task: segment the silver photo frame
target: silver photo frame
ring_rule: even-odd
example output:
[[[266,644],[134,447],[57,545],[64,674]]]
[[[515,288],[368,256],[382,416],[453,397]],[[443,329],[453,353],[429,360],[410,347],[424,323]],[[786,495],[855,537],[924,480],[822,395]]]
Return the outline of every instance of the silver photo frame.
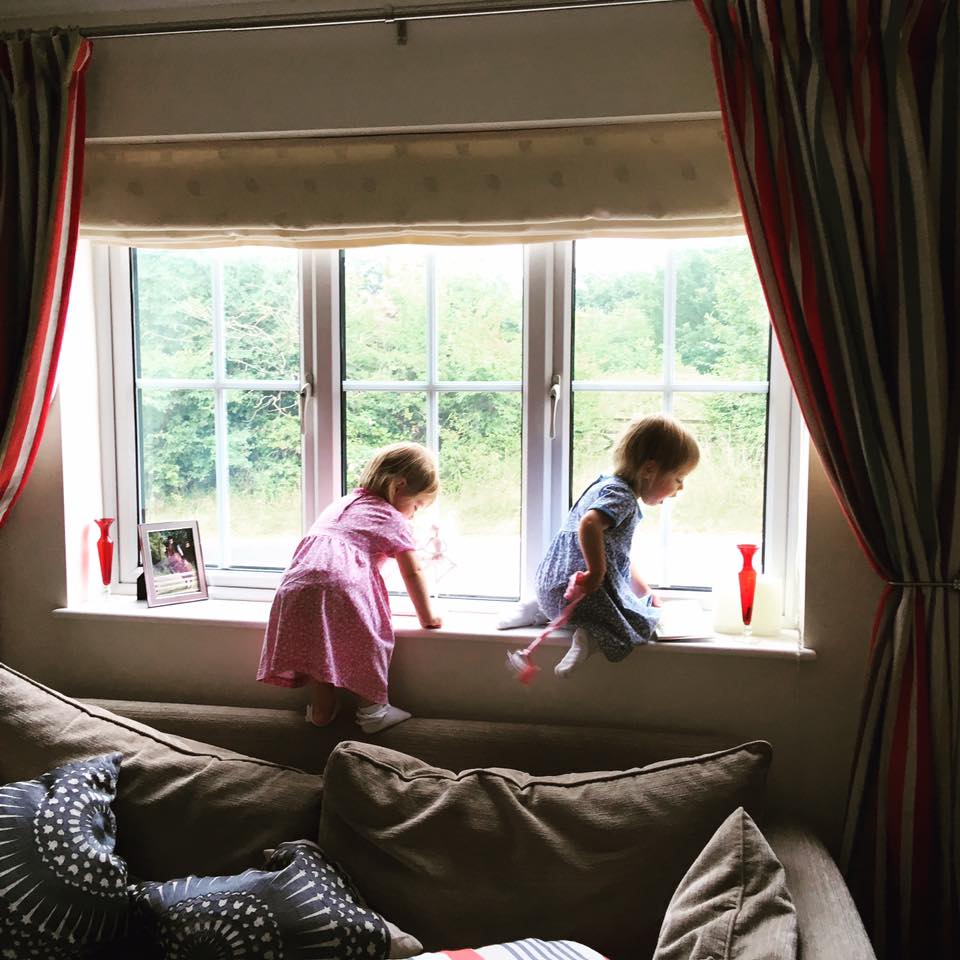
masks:
[[[138,524],[138,531],[143,564],[147,603],[149,607],[209,599],[197,521],[173,521]]]

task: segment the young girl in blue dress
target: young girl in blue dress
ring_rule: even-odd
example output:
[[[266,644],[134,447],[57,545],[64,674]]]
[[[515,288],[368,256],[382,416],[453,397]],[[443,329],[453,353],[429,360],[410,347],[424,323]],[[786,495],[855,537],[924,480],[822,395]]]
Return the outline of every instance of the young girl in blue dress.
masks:
[[[586,571],[580,585],[587,594],[572,613],[570,624],[574,629],[571,647],[555,668],[557,677],[566,678],[598,648],[610,661],[620,661],[636,646],[649,641],[659,619],[659,602],[631,561],[630,554],[635,527],[642,515],[637,500],[654,507],[683,490],[684,480],[699,462],[699,448],[692,434],[674,418],[661,414],[637,418],[628,425],[614,447],[614,474],[602,475],[589,485],[571,509],[560,531],[556,534],[538,568],[536,580],[538,607],[543,616],[551,620],[565,607],[564,592],[574,572]]]

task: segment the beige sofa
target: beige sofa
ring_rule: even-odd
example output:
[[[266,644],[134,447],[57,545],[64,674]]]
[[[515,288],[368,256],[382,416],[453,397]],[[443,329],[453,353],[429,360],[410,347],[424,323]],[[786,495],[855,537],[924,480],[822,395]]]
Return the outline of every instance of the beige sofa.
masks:
[[[571,791],[583,808],[598,783],[615,798],[622,776],[593,771],[627,771],[624,790],[634,789],[636,769],[659,763],[661,779],[683,773],[699,776],[698,761],[666,761],[731,747],[708,736],[628,729],[425,719],[413,719],[373,738],[362,736],[347,718],[324,730],[308,726],[297,711],[111,700],[79,702],[0,665],[0,784],[35,777],[65,761],[116,749],[124,755],[117,798],[118,848],[136,875],[155,880],[238,871],[254,864],[264,848],[301,837],[341,844],[336,856],[356,864],[391,863],[389,824],[377,836],[378,850],[371,850],[369,836],[339,834],[349,779],[360,770],[387,771],[403,787],[429,780],[461,788],[469,777],[496,778],[523,791],[543,789]],[[824,846],[802,824],[767,821],[753,784],[743,796],[784,868],[796,911],[800,957],[806,960],[876,960],[841,874]],[[476,879],[480,859],[488,873],[502,854],[496,833],[479,845],[478,863],[469,862],[478,825],[468,807],[453,813],[454,837],[437,838],[435,858],[449,861],[434,880],[453,887],[448,869],[461,856],[463,916],[430,916],[425,938],[406,914],[399,923],[431,949],[477,946],[506,938],[497,910],[483,912],[484,885]],[[536,896],[545,878],[523,857],[503,875],[512,907],[529,902],[533,936],[575,934],[584,928],[559,901],[552,907]],[[667,899],[649,895],[646,902],[633,902],[621,926],[596,947],[615,960],[649,957]],[[370,877],[350,873],[372,907],[388,917],[411,907]],[[337,778],[337,812],[329,782],[329,817],[321,772],[333,750],[348,771]],[[355,812],[370,810],[379,818],[393,806],[389,794],[380,807],[370,806],[382,784],[368,791],[355,785]],[[671,891],[679,878],[663,860],[638,867],[659,874]],[[598,902],[586,889],[577,908],[580,918]],[[565,819],[568,841],[578,831],[576,805]],[[344,740],[375,743],[380,751],[357,744],[344,752]],[[748,758],[769,749],[766,744],[746,750]],[[429,879],[433,871],[429,861],[419,871]],[[486,915],[489,929],[478,931],[477,922]],[[459,929],[469,929],[469,940],[457,938]],[[563,835],[549,843],[564,845]],[[507,843],[523,845],[514,835]]]

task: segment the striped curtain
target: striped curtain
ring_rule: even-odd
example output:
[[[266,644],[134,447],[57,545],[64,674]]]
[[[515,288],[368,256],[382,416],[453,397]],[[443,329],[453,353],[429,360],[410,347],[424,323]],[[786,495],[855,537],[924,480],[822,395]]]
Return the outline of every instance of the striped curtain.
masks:
[[[885,588],[874,620],[867,682],[849,795],[842,861],[880,958],[956,958],[960,877],[960,479],[957,466],[960,429],[960,234],[958,127],[960,120],[960,15],[957,0],[847,0],[694,0],[708,31],[734,175],[746,224],[778,339],[812,437],[848,519]]]
[[[75,32],[49,32],[0,36],[0,432],[0,528],[5,523],[24,486],[37,453],[53,391],[72,274],[78,226],[84,137],[84,100],[83,73],[90,56],[90,44]]]

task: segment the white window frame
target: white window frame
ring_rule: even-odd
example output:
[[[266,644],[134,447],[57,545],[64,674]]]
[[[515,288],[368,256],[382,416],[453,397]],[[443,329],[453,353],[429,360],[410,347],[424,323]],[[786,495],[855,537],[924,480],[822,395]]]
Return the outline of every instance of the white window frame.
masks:
[[[571,393],[582,390],[653,390],[669,398],[671,390],[716,392],[717,388],[769,393],[763,570],[784,583],[784,626],[797,627],[802,598],[801,563],[805,517],[806,445],[802,421],[778,348],[770,351],[769,384],[672,384],[666,346],[663,384],[572,381],[573,241],[524,245],[522,445],[521,593],[531,595],[537,564],[570,506]],[[353,389],[416,389],[434,397],[449,389],[516,389],[516,383],[474,384],[442,383],[434,375],[414,384],[354,382],[341,380],[341,275],[339,250],[309,250],[300,253],[301,314],[301,368],[299,384],[283,381],[282,388],[302,390],[302,524],[305,531],[323,507],[341,494],[343,467],[342,407],[344,394]],[[100,345],[101,437],[115,437],[115,444],[103,443],[104,503],[116,510],[119,592],[133,592],[137,571],[137,469],[119,469],[120,464],[137,464],[130,248],[94,245],[94,275]],[[258,599],[271,597],[281,573],[211,569],[208,577],[212,596]],[[437,446],[435,432],[428,431],[428,445]],[[709,606],[709,595],[697,597]]]

